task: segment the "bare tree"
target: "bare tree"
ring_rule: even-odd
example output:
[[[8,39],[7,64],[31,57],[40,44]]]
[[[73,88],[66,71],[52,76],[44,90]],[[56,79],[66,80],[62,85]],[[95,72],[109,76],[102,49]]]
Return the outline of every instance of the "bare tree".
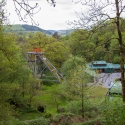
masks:
[[[15,8],[16,13],[18,16],[20,18],[18,19],[27,23],[27,18],[30,18],[32,24],[38,25],[38,22],[36,22],[33,16],[41,10],[41,9],[38,3],[37,3],[33,6],[32,7],[29,3],[30,0],[12,0],[13,3]],[[8,19],[9,13],[7,16],[7,11],[6,6],[7,0],[1,0],[0,5],[0,24],[3,24],[3,22],[7,24],[8,24]],[[55,7],[56,3],[55,0],[46,0],[48,3],[54,7]],[[23,12],[24,14],[21,13]]]
[[[33,6],[32,7],[29,3],[29,0],[20,0],[22,1],[18,0],[13,0],[14,6],[15,6],[15,10],[18,16],[21,21],[27,22],[26,18],[29,17],[31,20],[32,24],[34,24],[38,25],[38,22],[37,24],[33,17],[34,15],[35,14],[39,12],[41,8],[40,8],[38,3],[37,3]],[[47,2],[55,7],[56,2],[53,0],[47,0]],[[26,12],[24,13],[26,14],[22,15],[22,11]]]
[[[56,5],[56,4],[55,0],[47,0],[48,2],[49,3],[55,7]]]
[[[0,25],[2,25],[4,21],[5,23],[7,20],[7,12],[5,8],[6,3],[5,0],[2,0],[0,3]]]
[[[35,14],[40,11],[40,9],[38,3],[37,3],[33,6],[30,5],[28,1],[29,0],[20,0],[22,1],[17,0],[13,0],[14,6],[15,6],[15,10],[19,18],[19,20],[23,21],[27,23],[27,18],[28,16],[31,20],[32,24],[36,24],[36,23],[33,18],[34,14]],[[24,13],[26,14],[22,15],[22,11],[26,12]]]
[[[77,12],[78,19],[77,21],[69,22],[69,24],[75,28],[84,28],[90,30],[91,30],[92,27],[95,27],[93,32],[92,33],[97,31],[99,29],[105,26],[105,22],[109,20],[112,21],[110,22],[116,26],[117,36],[118,37],[112,39],[116,39],[118,41],[119,47],[120,60],[121,74],[122,89],[123,95],[123,102],[125,105],[125,86],[124,69],[124,62],[125,64],[124,52],[125,46],[123,42],[122,33],[122,28],[121,21],[124,17],[125,9],[125,0],[74,0],[72,1],[76,3],[80,3],[89,11],[85,12],[85,10],[80,16]],[[110,41],[109,39],[108,43]],[[97,24],[98,22],[98,26]]]

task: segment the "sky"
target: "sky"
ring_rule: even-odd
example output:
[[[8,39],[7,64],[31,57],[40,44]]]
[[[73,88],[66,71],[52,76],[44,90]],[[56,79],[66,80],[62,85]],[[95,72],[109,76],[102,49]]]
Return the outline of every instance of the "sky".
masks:
[[[81,4],[76,4],[70,0],[56,0],[56,6],[54,7],[47,2],[47,0],[28,0],[30,5],[33,6],[34,6],[37,2],[39,6],[38,9],[36,9],[37,12],[40,7],[42,9],[37,13],[36,13],[33,18],[37,24],[38,21],[38,23],[40,28],[47,30],[59,30],[71,28],[67,23],[69,21],[77,20],[77,16],[75,12],[80,13],[81,13],[82,10],[83,12],[83,8]],[[12,0],[7,0],[7,11],[9,15],[9,20],[11,24],[26,24],[25,22],[19,20],[19,19],[15,11],[15,9],[14,4]],[[31,20],[27,17],[26,19],[27,23],[28,24],[32,25]],[[21,11],[22,15],[24,15],[24,13],[25,12]]]

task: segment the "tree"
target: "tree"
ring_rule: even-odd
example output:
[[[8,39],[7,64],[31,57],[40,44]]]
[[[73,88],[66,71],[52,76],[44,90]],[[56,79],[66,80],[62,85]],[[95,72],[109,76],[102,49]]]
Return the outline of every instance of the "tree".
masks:
[[[13,109],[13,106],[10,105],[9,99],[12,98],[15,93],[13,92],[16,90],[20,87],[18,83],[20,83],[22,79],[22,78],[26,78],[27,74],[26,70],[27,71],[25,63],[24,58],[23,59],[21,53],[21,49],[17,44],[17,38],[15,34],[13,33],[7,33],[4,31],[5,29],[4,25],[3,27],[4,15],[4,11],[2,11],[1,12],[4,1],[0,2],[0,14],[3,14],[2,16],[0,15],[0,59],[1,57],[0,66],[0,102],[1,100],[0,109],[1,113],[0,114],[0,124],[7,124],[14,125],[13,121],[14,117],[12,116],[16,115],[16,114]]]
[[[29,95],[28,103],[29,107],[31,107],[33,98],[37,93],[40,87],[40,84],[41,80],[39,79],[34,78],[32,75],[29,75],[27,82],[28,85],[27,88],[26,88]]]
[[[96,46],[94,50],[94,60],[106,60],[107,62],[118,63],[120,62],[119,57],[120,56],[118,50],[119,50],[118,47],[119,47],[118,44],[117,39],[113,39],[113,38],[117,38],[117,35],[116,26],[111,23],[113,21],[111,20],[107,21],[102,25],[106,25],[100,29],[99,29],[93,34],[92,35],[90,39],[95,45]],[[124,20],[125,19],[121,20],[122,31],[123,37],[124,35],[124,31],[125,29],[123,27],[125,23]],[[94,26],[93,28],[90,30],[94,30]],[[97,23],[96,27],[98,25]],[[125,42],[124,40],[123,42]]]
[[[71,51],[72,55],[82,57],[86,59],[87,62],[88,60],[88,62],[92,61],[94,56],[93,57],[93,52],[91,51],[87,53],[85,53],[87,48],[87,50],[91,50],[90,49],[95,47],[95,44],[90,41],[89,42],[88,35],[89,37],[89,32],[86,30],[79,29],[81,30],[77,30],[72,33],[71,34],[69,37],[69,39],[68,44]]]
[[[54,84],[56,85],[52,85],[50,90],[49,91],[48,95],[49,94],[50,94],[50,98],[52,99],[47,100],[49,104],[50,102],[52,107],[53,106],[57,108],[56,109],[57,113],[60,113],[64,111],[64,109],[62,109],[60,103],[61,105],[62,99],[63,101],[64,102],[63,98],[62,98],[61,91],[63,91],[60,85],[58,84]]]
[[[29,17],[31,20],[32,24],[38,25],[34,19],[33,17],[34,15],[35,14],[39,12],[41,8],[39,6],[37,2],[34,6],[32,6],[30,5],[28,1],[29,0],[20,0],[22,1],[18,0],[13,0],[14,6],[15,6],[15,10],[20,20],[25,21],[23,22],[27,22],[26,17]],[[47,2],[55,7],[56,3],[55,0],[47,0]],[[26,12],[24,13],[26,14],[22,15],[22,11]],[[6,1],[4,0],[3,0],[1,1]]]
[[[27,75],[28,77],[29,71],[26,67],[26,61],[22,55],[21,53],[21,49],[17,44],[17,38],[15,34],[11,33],[4,33],[2,29],[1,28],[0,35],[0,55],[1,59],[0,66],[1,71],[0,69],[1,76],[0,77],[0,82],[6,82],[11,83],[16,82],[20,83],[22,81],[22,77],[26,79]]]
[[[70,55],[69,54],[69,58],[64,62],[62,66],[61,71],[63,73],[64,77],[68,79],[70,75],[71,70],[76,69],[77,66],[80,65],[85,65],[86,63],[84,62],[86,62],[84,58],[76,56]]]
[[[41,8],[39,6],[37,2],[34,6],[32,6],[29,4],[29,0],[12,0],[13,3],[15,8],[15,12],[16,12],[18,17],[20,18],[18,19],[27,23],[27,17],[29,17],[31,21],[32,24],[38,25],[38,22],[37,24],[33,17],[35,14],[39,12]],[[8,16],[7,11],[5,7],[7,2],[7,0],[1,0],[0,3],[0,25],[4,23],[7,24],[8,24],[8,20],[7,19],[9,15]],[[50,4],[51,4],[54,8],[56,4],[55,0],[48,0],[46,1]]]
[[[56,39],[50,36],[46,36],[46,35],[40,32],[37,32],[33,34],[31,33],[29,34],[29,38],[26,40],[28,41],[26,47],[28,51],[28,48],[30,52],[30,48],[32,50],[34,48],[40,48],[44,51],[47,58],[51,61],[53,65],[59,68],[60,68],[62,64],[67,58],[67,46],[66,48],[63,42],[60,42]]]
[[[6,4],[5,0],[2,0],[0,3],[0,26],[4,23],[2,22],[6,22],[7,18],[5,15],[6,12],[5,12],[4,8]]]
[[[60,35],[59,37],[58,32],[56,32],[52,35],[55,39],[59,40],[60,39]]]
[[[58,41],[54,38],[53,37],[49,37],[48,42],[49,40],[49,45],[48,43],[45,47],[45,53],[46,55],[53,64],[55,66],[58,68],[62,68],[61,67],[63,63],[68,57],[67,52],[68,54],[68,49],[67,48],[64,44],[64,43]]]
[[[87,8],[88,8],[88,10],[86,14],[84,13],[82,13],[82,17],[80,17],[78,21],[72,22],[70,23],[73,24],[75,26],[85,28],[89,30],[93,33],[105,26],[105,22],[108,20],[111,20],[111,23],[114,25],[117,32],[117,37],[111,38],[111,39],[107,41],[103,41],[103,43],[106,42],[104,43],[111,41],[112,39],[116,39],[118,43],[119,48],[118,49],[120,57],[121,76],[122,87],[123,97],[123,102],[125,105],[125,86],[124,69],[124,62],[125,64],[124,55],[124,46],[125,48],[123,41],[122,28],[121,21],[123,17],[125,8],[125,1],[123,0],[111,0],[113,1],[105,0],[104,1],[98,0],[85,0],[87,1],[81,0],[74,0],[74,2],[81,2],[81,4]],[[91,29],[94,25],[94,29],[92,31]],[[96,26],[97,22],[99,22],[98,25],[97,24]]]
[[[81,107],[82,117],[84,117],[84,103],[86,95],[87,87],[87,83],[89,83],[91,78],[89,77],[91,77],[89,73],[88,71],[87,73],[87,68],[85,66],[81,66],[79,64],[76,68],[70,71],[70,76],[66,83],[65,83],[67,87],[65,88],[68,90],[65,90],[66,92],[73,96],[73,98],[78,99],[76,100],[81,100]]]
[[[0,106],[0,124],[3,125],[7,125],[7,124],[11,125],[15,125],[14,121],[14,117],[12,116],[16,116],[16,112],[14,111],[12,107],[7,101],[8,99],[12,97],[13,92],[17,87],[17,85],[12,84],[8,86],[8,84],[4,83],[5,84],[0,83],[0,103],[1,101]]]

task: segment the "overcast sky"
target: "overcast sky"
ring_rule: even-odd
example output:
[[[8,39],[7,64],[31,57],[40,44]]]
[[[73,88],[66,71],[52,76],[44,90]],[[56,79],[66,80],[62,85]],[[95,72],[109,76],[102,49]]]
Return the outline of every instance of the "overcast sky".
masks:
[[[75,13],[75,11],[79,13],[81,12],[81,10],[83,11],[82,5],[80,4],[76,4],[71,1],[73,0],[56,0],[56,7],[54,7],[47,3],[47,0],[28,0],[30,5],[35,5],[37,3],[40,5],[38,6],[42,9],[38,13],[34,15],[34,20],[39,23],[39,27],[43,28],[41,29],[46,29],[46,30],[50,29],[55,30],[65,29],[69,28],[69,27],[66,22],[69,20],[69,21],[73,21],[73,20],[77,19],[77,17]],[[13,24],[25,24],[25,22],[19,21],[19,19],[17,15],[16,14],[15,9],[13,3],[13,1],[9,0],[8,0],[7,5],[7,9],[9,14],[10,13],[9,19],[12,25]],[[28,24],[32,24],[29,18],[27,18]],[[22,13],[23,15],[23,12]]]

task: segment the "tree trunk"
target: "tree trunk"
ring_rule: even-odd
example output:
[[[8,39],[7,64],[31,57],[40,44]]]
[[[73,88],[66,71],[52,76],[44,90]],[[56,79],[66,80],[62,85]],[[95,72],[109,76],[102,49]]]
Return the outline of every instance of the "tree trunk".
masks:
[[[119,5],[119,1],[117,0],[115,0],[116,8],[116,23],[118,36],[119,48],[120,52],[120,56],[121,60],[120,61],[121,75],[122,90],[123,96],[123,102],[125,105],[125,86],[124,71],[124,49],[122,37],[121,30],[120,26],[121,28],[120,23],[120,16]]]
[[[58,115],[59,113],[59,105],[56,99],[56,96],[55,99],[54,98],[56,105]]]
[[[82,96],[81,94],[82,98],[82,118],[84,118],[84,94],[83,96],[84,92],[83,93],[84,89],[83,84],[82,86]]]
[[[23,94],[23,99],[24,97],[25,92],[24,94],[25,89],[24,82],[24,78],[23,80],[23,84],[22,82],[23,86],[22,84],[23,89],[22,96]]]

